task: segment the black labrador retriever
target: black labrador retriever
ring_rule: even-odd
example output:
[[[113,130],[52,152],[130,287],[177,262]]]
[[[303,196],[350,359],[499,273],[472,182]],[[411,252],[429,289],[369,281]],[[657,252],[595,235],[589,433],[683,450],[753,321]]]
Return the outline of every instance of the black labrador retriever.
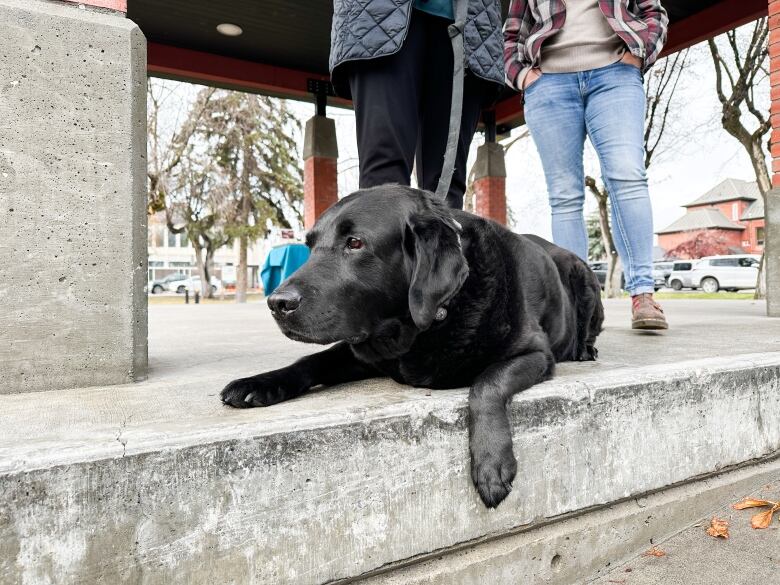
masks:
[[[267,299],[280,330],[289,338],[303,342],[336,345],[283,368],[230,382],[221,393],[223,403],[236,407],[267,406],[296,397],[319,384],[331,385],[385,375],[401,383],[428,388],[456,388],[469,385],[471,475],[482,501],[494,508],[508,495],[516,472],[507,408],[513,394],[552,377],[555,362],[596,359],[595,339],[602,329],[603,313],[598,280],[587,265],[573,254],[538,237],[518,235],[492,221],[458,210],[451,210],[430,193],[402,186],[388,185],[351,193],[325,212],[306,237],[312,255],[306,263]]]

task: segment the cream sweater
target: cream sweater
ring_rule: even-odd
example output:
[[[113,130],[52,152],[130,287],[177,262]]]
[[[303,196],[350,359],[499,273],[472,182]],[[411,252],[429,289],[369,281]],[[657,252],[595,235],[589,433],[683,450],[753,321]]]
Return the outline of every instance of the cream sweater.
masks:
[[[625,44],[617,35],[607,21],[599,6],[598,0],[566,0],[566,18],[562,29],[547,39],[541,46],[540,65],[543,73],[560,73],[584,71],[609,65],[621,59],[626,50]]]

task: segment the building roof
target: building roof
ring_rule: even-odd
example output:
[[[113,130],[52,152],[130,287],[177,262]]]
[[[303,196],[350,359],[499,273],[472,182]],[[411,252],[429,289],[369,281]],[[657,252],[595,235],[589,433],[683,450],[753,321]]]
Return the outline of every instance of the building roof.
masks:
[[[764,204],[763,197],[759,197],[748,207],[742,215],[740,219],[742,221],[758,219],[764,219]]]
[[[728,178],[723,181],[692,202],[685,205],[682,207],[689,207],[712,204],[726,201],[737,200],[747,200],[752,201],[762,198],[756,182],[749,182],[737,179]]]
[[[704,208],[689,211],[683,216],[665,228],[656,232],[658,234],[672,233],[699,230],[711,228],[736,230],[743,231],[745,227],[729,220],[720,210],[713,208]]]

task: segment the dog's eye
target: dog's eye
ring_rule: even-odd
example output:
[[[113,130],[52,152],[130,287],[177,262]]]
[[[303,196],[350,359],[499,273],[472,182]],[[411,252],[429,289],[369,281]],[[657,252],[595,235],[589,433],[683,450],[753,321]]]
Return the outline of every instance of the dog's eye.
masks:
[[[348,237],[346,242],[346,246],[350,249],[354,250],[359,249],[363,247],[363,241],[358,238],[352,237]]]

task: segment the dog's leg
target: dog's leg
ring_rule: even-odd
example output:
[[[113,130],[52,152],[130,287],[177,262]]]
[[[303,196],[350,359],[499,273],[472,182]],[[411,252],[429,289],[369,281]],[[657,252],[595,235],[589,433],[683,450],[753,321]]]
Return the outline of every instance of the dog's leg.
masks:
[[[347,343],[342,342],[324,351],[307,356],[286,367],[257,375],[232,381],[221,391],[221,399],[224,404],[240,408],[267,406],[297,397],[312,387],[321,384],[332,385],[379,376],[379,372],[371,366],[358,361]]]
[[[547,379],[552,375],[554,364],[553,356],[547,351],[535,351],[493,365],[480,375],[471,388],[469,398],[471,471],[473,483],[485,505],[491,508],[495,507],[511,492],[511,485],[516,473],[517,465],[513,452],[511,430],[507,409],[513,395]]]

